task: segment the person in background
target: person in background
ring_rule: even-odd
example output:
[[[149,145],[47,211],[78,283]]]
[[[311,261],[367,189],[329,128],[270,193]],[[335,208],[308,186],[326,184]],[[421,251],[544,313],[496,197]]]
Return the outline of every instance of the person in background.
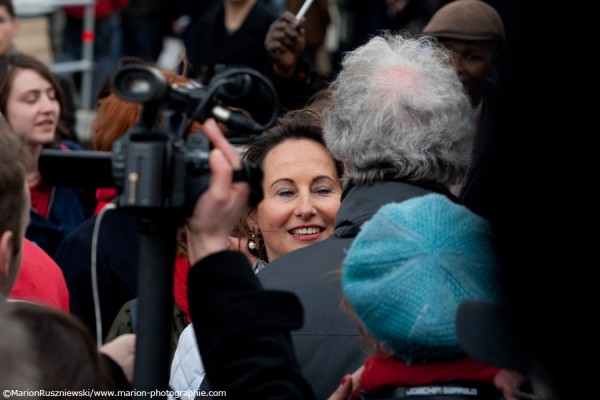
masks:
[[[227,65],[243,65],[263,72],[269,57],[263,45],[269,27],[277,18],[270,8],[260,1],[254,0],[221,0],[209,15],[192,22],[185,39],[187,54],[200,82],[204,84],[208,83],[212,77],[222,71]]]
[[[437,9],[452,0],[422,0],[418,1],[410,0],[386,0],[387,8],[388,29],[395,31],[403,31],[415,35],[420,34],[423,28]]]
[[[374,38],[345,57],[342,69],[331,86],[330,98],[323,112],[324,139],[333,156],[345,164],[344,193],[335,221],[334,234],[326,240],[281,256],[266,266],[258,276],[265,288],[291,291],[299,297],[305,312],[305,321],[301,331],[291,333],[302,370],[319,398],[326,398],[334,391],[341,376],[363,364],[364,359],[359,332],[353,320],[340,309],[341,288],[337,272],[348,249],[363,224],[383,205],[433,193],[439,193],[457,201],[448,188],[464,179],[469,165],[473,133],[470,102],[450,62],[450,53],[430,38],[412,38],[392,34]]]
[[[165,37],[172,34],[172,22],[183,12],[182,5],[185,2],[181,0],[172,1],[156,0],[128,0],[128,3],[121,14],[122,48],[121,56],[137,57],[149,62],[156,62],[163,48],[163,41]]]
[[[317,0],[312,3],[305,16],[304,28],[306,33],[306,44],[304,52],[306,58],[313,67],[316,67],[316,60],[317,52],[324,43],[328,27],[331,21],[331,17],[329,13],[329,0]],[[286,0],[287,9],[295,15],[298,13],[304,2],[303,0]]]
[[[106,338],[112,325],[123,306],[137,296],[139,263],[140,234],[133,215],[118,209],[114,210],[107,209],[100,219],[97,214],[83,223],[57,250],[55,259],[62,269],[70,291],[70,304],[72,313],[83,321],[96,336],[97,321],[92,293],[92,270],[91,266],[92,238],[94,227],[99,223],[97,254],[97,271],[100,305],[100,321],[102,325],[101,338]],[[94,150],[111,151],[114,143],[125,133],[137,123],[142,109],[141,105],[123,100],[109,89],[99,101],[97,117],[92,128],[94,133]],[[174,309],[176,332],[173,343],[174,349],[179,334],[189,322],[185,279],[189,265],[185,253],[185,240],[183,235],[178,242],[177,258],[175,262],[175,272],[174,291],[176,302]],[[115,188],[99,188],[96,193],[98,206],[95,214],[99,213],[105,206],[113,201],[117,193]],[[116,337],[118,333],[132,332],[132,321],[129,313],[131,305],[129,303],[119,320],[124,326],[119,325],[109,337]],[[161,70],[170,84],[186,86],[191,84],[189,80],[183,76],[169,71]],[[201,125],[195,121],[192,125],[192,131],[200,130]]]
[[[0,390],[34,390],[39,389],[39,371],[37,367],[37,361],[31,343],[30,332],[12,316],[5,312],[4,303],[0,304],[0,357],[3,361],[0,365]]]
[[[191,76],[205,85],[217,74],[228,67],[245,67],[254,69],[269,78],[278,94],[280,106],[279,114],[283,115],[287,111],[303,107],[308,99],[321,85],[314,72],[301,56],[306,44],[305,32],[303,25],[305,20],[298,21],[290,11],[285,12],[278,17],[264,2],[255,0],[221,0],[213,10],[192,21],[184,36],[184,41],[192,69]]]
[[[28,166],[27,179],[31,195],[31,219],[26,236],[52,257],[61,241],[83,223],[88,213],[87,199],[78,188],[48,185],[43,180],[39,166],[39,159],[42,149],[50,147],[69,150],[68,146],[61,142],[59,132],[61,128],[60,119],[64,103],[61,88],[47,66],[32,56],[19,53],[7,55],[0,65],[2,72],[0,76],[0,110],[15,133],[24,137],[31,157],[31,162]]]
[[[121,39],[121,25],[119,17],[129,0],[99,0],[94,3],[94,30],[90,32],[84,30],[83,22],[85,10],[83,6],[67,6],[62,9],[65,16],[65,21],[62,32],[62,47],[57,53],[55,59],[58,62],[74,61],[82,58],[82,40],[92,41],[93,45],[94,62],[92,96],[94,103],[105,80],[109,78],[120,55]],[[76,77],[82,75],[78,73]],[[76,84],[79,79],[75,79]]]
[[[57,264],[40,248],[24,237],[22,243],[14,250],[14,254],[20,253],[21,257],[15,267],[5,270],[2,279],[12,283],[5,285],[0,285],[7,287],[1,291],[10,298],[39,302],[69,312],[69,294],[63,274]],[[18,167],[30,164],[30,155],[25,150],[24,139],[17,137],[11,130],[0,112],[0,132],[2,143],[7,152],[13,152],[13,154],[3,153],[1,157],[3,161],[2,172],[13,175],[17,178],[21,176]],[[5,183],[2,193],[3,202],[0,211],[5,216],[3,220],[4,227],[14,226],[14,218],[20,216],[20,205],[21,197],[10,192],[12,183]],[[5,260],[0,260],[7,266],[11,264]],[[11,274],[10,269],[15,273],[14,282]],[[22,235],[24,231],[12,231]],[[24,219],[27,226],[29,217]],[[26,198],[29,204],[29,193]]]
[[[26,228],[29,223],[29,194],[26,183],[26,167],[29,162],[29,155],[22,140],[11,132],[4,119],[3,114],[0,110],[0,241],[0,300],[3,300],[12,288],[19,271],[22,259],[23,239]]]
[[[112,352],[114,346],[124,346],[124,351],[114,361],[102,348],[98,351],[88,329],[76,318],[60,311],[33,303],[15,301],[4,305],[6,312],[25,327],[30,333],[32,346],[34,350],[40,377],[39,388],[47,391],[56,390],[131,390],[130,382],[133,378],[133,362],[135,358],[135,335],[122,336],[110,345],[108,353]]]
[[[14,6],[12,0],[0,0],[0,58],[10,54],[18,53],[19,49],[15,45],[15,39],[21,31],[21,26],[20,19],[16,16]],[[54,75],[61,87],[64,95],[65,104],[65,108],[61,114],[61,120],[65,129],[59,132],[63,140],[73,142],[72,145],[79,143],[76,130],[75,109],[73,94],[73,86],[71,80],[58,75]]]
[[[57,369],[55,365],[40,368],[41,354],[48,355],[52,353],[63,361],[70,363],[71,359],[64,356],[64,352],[72,348],[73,342],[69,339],[65,348],[57,347],[47,341],[39,341],[38,335],[46,332],[42,329],[35,329],[13,314],[16,308],[23,307],[25,303],[11,303],[6,301],[5,297],[10,291],[18,273],[22,255],[22,247],[25,229],[29,218],[29,193],[26,182],[26,174],[29,155],[24,141],[12,132],[4,121],[3,113],[0,113],[0,319],[0,351],[3,369],[10,366],[11,370],[20,374],[16,377],[8,373],[2,373],[2,389],[15,389],[27,385],[23,390],[43,388],[46,374],[63,373],[63,369]],[[131,377],[133,370],[133,351],[136,339],[132,335],[118,339],[105,347],[105,353],[112,359],[107,361],[114,364],[110,374],[114,377],[123,376],[124,371]],[[24,307],[32,307],[69,320],[69,316],[60,311],[29,303]],[[17,341],[7,343],[5,333],[12,335],[22,332]],[[44,318],[40,319],[36,316],[29,320],[39,327],[44,326]],[[75,340],[79,338],[80,330],[71,330]],[[90,347],[97,356],[93,342]],[[35,364],[35,368],[24,368]],[[51,333],[50,338],[58,339]],[[57,384],[53,378],[51,384]]]
[[[16,52],[14,45],[14,38],[18,35],[20,28],[20,21],[16,17],[12,0],[0,0],[0,56],[14,52]]]
[[[452,52],[452,64],[469,96],[473,110],[473,122],[476,132],[472,154],[473,160],[467,179],[452,188],[453,193],[459,196],[468,208],[494,222],[497,218],[498,202],[497,181],[499,173],[500,163],[504,161],[505,147],[502,135],[501,100],[502,92],[493,81],[499,74],[500,55],[506,41],[505,29],[502,19],[493,7],[480,0],[456,0],[439,9],[423,29],[423,33],[437,38],[439,42]]]

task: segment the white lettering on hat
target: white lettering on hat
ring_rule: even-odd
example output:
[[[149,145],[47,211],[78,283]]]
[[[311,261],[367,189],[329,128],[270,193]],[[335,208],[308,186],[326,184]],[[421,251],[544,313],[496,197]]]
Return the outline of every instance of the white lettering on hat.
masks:
[[[477,396],[479,391],[475,388],[459,387],[443,387],[443,394],[460,395]]]
[[[411,388],[406,391],[406,396],[422,396],[427,395],[442,394],[442,387],[438,386],[429,386],[425,387],[419,387]]]

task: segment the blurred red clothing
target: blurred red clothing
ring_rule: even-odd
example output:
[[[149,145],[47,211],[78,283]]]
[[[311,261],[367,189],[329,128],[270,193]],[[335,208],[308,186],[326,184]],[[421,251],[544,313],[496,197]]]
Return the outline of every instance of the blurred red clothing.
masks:
[[[95,5],[95,18],[104,18],[121,11],[127,6],[129,0],[98,0]],[[83,19],[84,13],[84,6],[69,6],[64,8],[64,13],[68,16],[72,18]]]
[[[25,238],[23,244],[23,258],[20,270],[13,287],[8,297],[12,299],[26,300],[43,304],[62,310],[68,313],[70,311],[69,304],[69,294],[62,270],[47,253],[38,246]]]

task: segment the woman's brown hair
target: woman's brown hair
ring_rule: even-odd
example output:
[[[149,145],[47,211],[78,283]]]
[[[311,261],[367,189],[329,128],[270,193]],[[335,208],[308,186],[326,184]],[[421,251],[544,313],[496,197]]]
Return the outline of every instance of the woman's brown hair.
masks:
[[[136,124],[140,116],[142,109],[142,105],[138,103],[134,103],[126,101],[118,97],[113,91],[106,90],[98,101],[97,116],[92,128],[93,136],[94,149],[101,151],[111,151],[114,142]],[[185,76],[176,74],[167,70],[159,70],[166,78],[169,85],[188,85],[190,81]],[[201,125],[197,122],[192,123],[192,131],[198,131]]]

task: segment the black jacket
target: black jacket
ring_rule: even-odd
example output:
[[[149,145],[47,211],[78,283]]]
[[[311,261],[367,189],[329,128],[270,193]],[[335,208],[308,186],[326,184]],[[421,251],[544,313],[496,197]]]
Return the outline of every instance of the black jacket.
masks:
[[[265,48],[265,40],[270,26],[277,18],[270,8],[259,1],[254,6],[238,30],[229,33],[224,26],[224,9],[222,4],[218,4],[212,11],[196,19],[185,34],[184,40],[192,68],[192,76],[207,85],[214,76],[228,67],[249,67],[266,76],[273,84],[279,100],[279,113],[303,107],[312,95],[324,87],[324,82],[318,78],[306,60],[300,58],[295,72],[290,78],[280,78],[273,73],[273,62]],[[261,124],[267,121],[272,109],[270,104],[267,110],[262,109],[262,102],[254,98],[226,105],[246,108]],[[267,118],[262,118],[261,113],[267,114]]]
[[[138,279],[140,244],[140,236],[139,229],[134,221],[134,217],[119,210],[108,210],[101,221],[97,251],[97,273],[103,337],[105,337],[123,304],[136,297],[138,288]],[[77,317],[87,325],[95,337],[96,333],[94,306],[91,282],[92,277],[91,264],[92,234],[97,217],[93,217],[85,222],[61,243],[54,258],[62,270],[70,293],[70,312]]]
[[[463,204],[472,211],[496,224],[499,217],[499,203],[501,196],[499,183],[506,166],[506,147],[505,140],[502,136],[504,122],[502,116],[502,93],[492,85],[488,85],[485,90],[480,118],[479,120],[472,153],[472,164],[460,194]]]
[[[255,69],[261,73],[265,73],[271,61],[264,44],[265,39],[271,23],[278,17],[260,2],[257,2],[248,15],[239,29],[233,32],[228,32],[224,25],[224,9],[222,4],[218,4],[213,11],[193,22],[184,39],[190,61],[199,76],[202,83],[207,84],[213,76],[229,65],[242,65]]]
[[[263,290],[246,258],[239,252],[224,251],[209,256],[201,260],[190,270],[188,283],[189,303],[197,340],[211,390],[226,390],[228,398],[251,399],[293,399],[310,400],[316,398],[301,373],[292,348],[289,331],[302,326],[302,309],[296,297],[290,293]]]

